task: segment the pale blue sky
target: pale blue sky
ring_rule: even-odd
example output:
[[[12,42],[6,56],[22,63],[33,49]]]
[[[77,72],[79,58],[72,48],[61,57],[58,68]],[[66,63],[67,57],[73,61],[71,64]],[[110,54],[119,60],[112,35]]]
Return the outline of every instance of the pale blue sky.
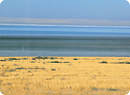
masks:
[[[30,18],[74,18],[79,19],[83,18],[88,19],[98,19],[115,20],[130,20],[130,5],[124,0],[3,0],[5,1],[1,4],[0,5],[0,17],[18,17],[23,18],[21,17]]]

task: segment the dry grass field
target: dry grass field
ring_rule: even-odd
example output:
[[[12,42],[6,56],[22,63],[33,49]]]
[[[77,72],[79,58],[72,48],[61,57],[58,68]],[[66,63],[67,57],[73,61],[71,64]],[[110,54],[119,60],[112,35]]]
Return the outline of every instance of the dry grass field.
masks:
[[[1,91],[6,95],[123,95],[127,94],[130,89],[130,57],[0,57],[0,91]]]

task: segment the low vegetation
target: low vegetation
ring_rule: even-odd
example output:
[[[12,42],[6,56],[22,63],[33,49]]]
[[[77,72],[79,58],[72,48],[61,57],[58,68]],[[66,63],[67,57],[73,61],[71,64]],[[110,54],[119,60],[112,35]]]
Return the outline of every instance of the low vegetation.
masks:
[[[130,62],[119,62],[119,64],[130,64]]]
[[[101,61],[100,63],[108,64],[107,63],[109,62],[105,61]]]
[[[67,61],[64,62],[56,61],[52,61],[48,63],[71,63]]]
[[[78,58],[74,58],[73,60],[80,60]]]
[[[21,60],[18,58],[8,58],[9,61],[16,60]]]
[[[0,57],[0,90],[6,95],[125,95],[130,89],[130,61],[130,57],[44,57],[40,56],[38,57]]]
[[[51,69],[52,71],[56,71],[56,69],[54,68]]]
[[[40,56],[32,58],[32,60],[43,59],[44,60],[49,58],[47,57]]]

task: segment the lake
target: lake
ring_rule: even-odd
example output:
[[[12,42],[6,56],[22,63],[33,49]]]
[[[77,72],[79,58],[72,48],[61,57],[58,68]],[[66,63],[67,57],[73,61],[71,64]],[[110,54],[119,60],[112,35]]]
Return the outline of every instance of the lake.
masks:
[[[130,56],[130,27],[126,26],[94,26],[66,25],[31,25],[18,24],[20,25],[14,24],[1,24],[0,27],[0,56]]]

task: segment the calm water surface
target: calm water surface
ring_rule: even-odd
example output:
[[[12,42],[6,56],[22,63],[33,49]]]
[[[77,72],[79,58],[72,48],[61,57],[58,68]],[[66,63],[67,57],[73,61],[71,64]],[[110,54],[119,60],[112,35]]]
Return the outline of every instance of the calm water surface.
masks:
[[[75,26],[49,26],[28,25],[0,25],[0,56],[130,56],[130,27],[109,27],[111,26],[103,27],[91,27],[85,26],[87,27]]]

